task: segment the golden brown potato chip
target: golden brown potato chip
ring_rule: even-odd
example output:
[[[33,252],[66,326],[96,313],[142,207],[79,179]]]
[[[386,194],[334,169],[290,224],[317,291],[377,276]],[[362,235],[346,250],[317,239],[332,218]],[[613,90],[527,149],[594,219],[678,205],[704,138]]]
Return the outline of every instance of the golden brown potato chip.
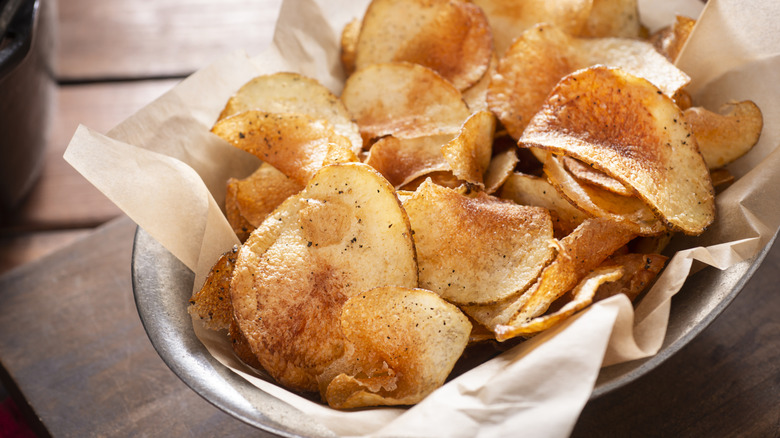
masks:
[[[434,71],[419,65],[408,63],[373,64],[357,71],[347,79],[341,98],[346,107],[355,118],[361,133],[367,140],[389,135],[400,138],[455,133],[469,116],[470,112],[458,90]]]
[[[488,111],[489,109],[487,105],[487,92],[489,84],[498,63],[498,57],[494,54],[491,58],[488,68],[479,81],[467,89],[462,91],[462,96],[472,114],[473,113],[481,111]]]
[[[753,101],[731,102],[721,109],[721,115],[699,107],[688,108],[684,112],[684,117],[690,126],[705,162],[710,169],[720,168],[734,161],[746,153],[758,142],[763,126],[763,119],[761,111]]]
[[[530,119],[542,106],[548,95],[561,78],[577,70],[597,64],[620,68],[636,76],[644,77],[670,96],[689,82],[689,78],[661,55],[647,42],[624,38],[576,38],[568,35],[560,29],[550,24],[540,24],[529,29],[515,41],[500,61],[488,90],[487,101],[490,109],[494,112],[513,138],[518,139]]]
[[[348,76],[354,72],[355,68],[355,63],[356,49],[362,23],[361,19],[355,18],[346,25],[342,31],[340,42],[340,59],[346,76]]]
[[[411,198],[404,203],[413,231],[418,260],[420,287],[434,291],[450,302],[461,304],[488,303],[496,301],[523,290],[533,283],[546,263],[553,257],[553,249],[548,243],[553,237],[551,220],[548,212],[541,208],[516,205],[482,193],[469,197],[427,181],[422,184]]]
[[[641,254],[632,253],[615,256],[610,258],[603,263],[603,267],[614,266],[618,266],[623,268],[623,276],[618,280],[605,284],[600,287],[593,298],[594,302],[602,300],[621,293],[627,296],[631,301],[635,301],[638,296],[649,287],[663,268],[668,258],[659,254]]]
[[[472,328],[466,316],[456,307],[428,290],[396,287],[381,287],[353,296],[343,306],[341,322],[346,339],[354,345],[354,355],[362,360],[354,361],[349,365],[337,364],[345,369],[332,380],[320,384],[325,387],[323,397],[333,408],[350,408],[378,405],[408,405],[416,403],[442,385],[466,347]]]
[[[242,242],[246,239],[251,231],[261,224],[266,217],[279,205],[286,199],[303,189],[303,185],[289,178],[268,163],[264,163],[251,175],[244,179],[229,178],[226,201],[227,217],[234,229],[242,232],[245,236],[239,236]]]
[[[490,164],[492,151],[493,137],[495,132],[496,122],[495,116],[491,113],[486,111],[481,111],[473,114],[465,121],[457,136],[446,144],[442,146],[441,151],[454,175],[459,179],[483,188],[485,186],[483,177]]]
[[[232,319],[232,308],[230,296],[230,284],[234,270],[239,247],[235,246],[231,250],[224,253],[213,266],[209,272],[204,284],[200,290],[194,293],[189,302],[188,312],[202,321],[206,327],[215,330],[225,329],[230,326]]]
[[[262,366],[257,358],[252,351],[249,343],[246,337],[241,332],[237,322],[233,317],[229,329],[229,334],[232,348],[236,356],[244,363],[256,369],[261,370]]]
[[[379,171],[394,187],[401,187],[420,177],[423,177],[433,172],[450,170],[450,166],[442,153],[442,146],[451,140],[453,135],[447,134],[417,137],[411,138],[397,138],[393,136],[387,136],[380,139],[373,144],[365,163],[370,165]]]
[[[484,177],[485,183],[485,193],[492,194],[496,192],[505,183],[512,173],[519,161],[516,151],[517,147],[508,148],[501,150],[494,145],[494,153]]]
[[[590,166],[586,165],[580,161],[569,157],[563,157],[562,161],[567,171],[576,179],[581,182],[590,184],[597,187],[604,189],[621,196],[633,196],[634,194],[632,190],[624,185],[620,182],[597,170]]]
[[[514,321],[508,325],[500,325],[495,328],[497,340],[505,340],[520,336],[531,336],[560,323],[575,313],[591,304],[594,300],[594,296],[598,290],[621,278],[624,270],[619,266],[612,266],[598,268],[588,273],[576,286],[570,293],[571,299],[554,312],[535,317],[529,320]]]
[[[550,184],[546,178],[533,176],[520,173],[513,173],[502,187],[499,196],[504,199],[508,199],[521,205],[526,205],[542,207],[550,211],[556,235],[566,236],[581,224],[588,216],[573,205],[558,193],[554,186]]]
[[[373,0],[369,6],[364,17],[356,49],[355,62],[357,69],[375,64],[404,61],[422,65],[434,70],[460,90],[465,90],[478,81],[487,70],[493,51],[491,32],[486,18],[480,8],[466,1],[448,0]]]
[[[299,184],[306,184],[315,172],[328,162],[333,155],[350,157],[344,161],[357,161],[357,157],[351,152],[351,144],[348,139],[336,133],[331,125],[325,120],[317,119],[301,114],[270,113],[251,110],[218,121],[212,128],[212,132],[239,148],[254,155],[273,166]]]
[[[592,7],[586,23],[582,31],[579,36],[592,38],[595,37],[607,37],[640,38],[641,26],[638,7],[637,0],[593,0]]]
[[[543,108],[532,120],[520,139],[520,145],[541,148],[576,158],[631,187],[637,194],[668,226],[692,235],[700,234],[714,220],[714,194],[708,170],[689,127],[679,109],[672,100],[649,82],[616,69],[598,66],[576,72],[564,78],[555,88]]]
[[[650,41],[659,52],[672,62],[675,62],[687,40],[697,20],[687,17],[678,15],[674,24],[670,26],[661,29],[656,32],[650,37]]]
[[[635,235],[631,230],[609,220],[595,218],[586,220],[572,233],[558,242],[558,252],[552,263],[544,269],[536,285],[524,296],[522,308],[504,325],[515,327],[522,327],[531,320],[545,313],[551,304],[576,285],[608,257],[631,240]],[[521,333],[492,327],[496,332],[498,340],[503,341]]]
[[[358,153],[362,148],[362,140],[357,126],[343,104],[331,91],[314,79],[295,73],[282,72],[269,75],[259,76],[246,83],[229,99],[218,120],[250,110],[262,111],[268,113],[287,113],[307,115],[314,119],[323,119],[330,123],[336,133],[350,140],[353,152]]]
[[[291,389],[309,391],[318,389],[316,378],[325,368],[344,354],[345,342],[340,322],[342,305],[351,297],[375,287],[391,285],[406,287],[417,287],[417,267],[409,223],[391,185],[375,170],[362,163],[345,163],[325,167],[316,173],[303,191],[285,201],[250,236],[239,252],[231,287],[231,295],[236,321],[263,368],[280,383]]]
[[[734,176],[728,169],[722,168],[711,170],[710,174],[713,182],[713,186],[718,193],[724,190],[730,186],[735,180]]]
[[[552,185],[570,202],[589,216],[605,218],[619,223],[634,230],[639,235],[654,235],[662,233],[667,230],[666,226],[658,219],[651,209],[640,198],[632,196],[628,197],[615,194],[609,191],[585,184],[581,184],[567,171],[561,161],[561,157],[551,154],[545,162],[544,169],[545,174]]]
[[[447,170],[448,171],[436,171],[417,178],[406,184],[401,187],[401,190],[410,191],[415,191],[424,183],[428,180],[437,185],[442,187],[446,187],[455,190],[462,190],[464,193],[470,190],[468,188],[463,182],[453,175],[451,171]]]
[[[233,183],[236,180],[230,178],[227,185],[225,203],[225,213],[227,220],[240,242],[244,242],[252,231],[257,227],[250,223],[242,214],[239,207],[237,195],[238,195],[237,185]]]
[[[582,30],[588,19],[592,6],[593,0],[561,0],[557,1],[541,0],[474,0],[474,3],[481,7],[486,14],[492,30],[496,53],[501,57],[515,39],[519,37],[526,30],[539,23],[551,23],[571,35],[578,35]]]

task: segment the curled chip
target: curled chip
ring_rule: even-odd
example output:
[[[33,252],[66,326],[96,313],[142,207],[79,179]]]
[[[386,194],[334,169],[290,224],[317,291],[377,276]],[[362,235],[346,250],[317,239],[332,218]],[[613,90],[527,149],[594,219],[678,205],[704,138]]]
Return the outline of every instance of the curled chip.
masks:
[[[245,179],[230,178],[228,181],[226,198],[225,202],[227,219],[242,242],[245,241],[251,231],[261,224],[272,211],[285,200],[302,189],[303,185],[289,178],[267,163],[262,163],[256,171]]]
[[[344,304],[341,316],[341,323],[345,338],[352,344],[349,361],[337,361],[320,379],[323,397],[332,407],[345,408],[379,405],[407,405],[417,403],[434,390],[442,385],[466,347],[472,328],[466,316],[456,307],[428,290],[396,287],[381,287],[353,296]]]
[[[355,51],[355,65],[358,70],[372,64],[404,61],[422,65],[434,70],[460,90],[468,89],[483,76],[488,67],[493,52],[492,35],[486,18],[480,8],[468,2],[459,0],[372,0],[363,19]]]
[[[507,180],[501,188],[500,197],[511,200],[521,205],[526,205],[542,207],[550,211],[553,222],[553,226],[557,234],[566,235],[570,233],[580,225],[589,216],[574,206],[557,192],[556,188],[545,178],[519,173],[513,173]]]
[[[420,287],[434,291],[450,302],[460,304],[491,303],[524,290],[534,282],[543,268],[555,253],[549,243],[553,236],[552,225],[549,213],[541,208],[518,205],[479,193],[471,198],[427,181],[420,186],[412,197],[404,202],[414,234],[418,260]]]
[[[362,148],[362,142],[357,125],[353,121],[343,104],[331,91],[314,79],[294,73],[281,72],[269,75],[259,76],[246,83],[229,99],[218,120],[250,110],[256,110],[268,113],[286,113],[307,115],[314,119],[323,119],[330,123],[336,133],[350,140],[353,152],[358,153]]]
[[[580,181],[603,189],[622,196],[633,196],[633,191],[620,182],[597,170],[591,167],[586,165],[578,160],[565,156],[562,160],[566,170],[575,178]]]
[[[417,267],[409,222],[390,184],[370,167],[359,163],[344,163],[324,167],[314,175],[303,191],[284,202],[252,233],[239,252],[230,289],[236,322],[263,368],[281,384],[297,390],[312,391],[318,389],[316,377],[345,353],[345,341],[340,322],[342,305],[351,297],[375,287],[392,285],[412,288],[417,286]]]
[[[442,145],[448,143],[454,135],[448,134],[439,135],[424,136],[409,138],[397,138],[393,136],[387,136],[380,139],[372,145],[365,163],[375,168],[396,187],[403,187],[416,179],[430,174],[434,172],[450,172],[450,167],[442,153]]]
[[[672,62],[675,62],[687,40],[697,20],[687,17],[678,15],[674,24],[666,27],[659,30],[650,37],[650,41],[659,52],[665,56]]]
[[[689,124],[698,144],[702,156],[710,169],[716,169],[724,166],[732,162],[746,153],[758,142],[763,126],[763,118],[760,109],[751,101],[729,103],[723,107],[720,114],[712,112],[700,107],[687,108],[684,112],[684,117]]]
[[[249,110],[221,120],[214,125],[212,132],[239,148],[252,154],[273,166],[284,174],[302,185],[307,183],[314,173],[326,164],[336,161],[359,161],[351,149],[351,144],[348,139],[336,133],[331,125],[326,121],[301,114],[269,113],[261,111]]]
[[[495,329],[497,339],[504,340],[519,336],[529,336],[545,330],[559,323],[592,303],[597,292],[601,286],[619,280],[623,274],[623,268],[618,267],[605,267],[596,269],[583,278],[571,292],[567,293],[568,299],[556,311],[532,318],[526,321],[516,322],[509,325],[498,325]]]
[[[599,170],[632,188],[668,227],[693,235],[699,234],[714,220],[714,194],[708,170],[682,112],[672,100],[649,82],[616,69],[598,66],[579,71],[564,78],[555,88],[539,113],[533,118],[519,141],[522,146],[540,148],[575,158]]]
[[[234,246],[231,250],[224,253],[211,268],[201,289],[194,293],[189,302],[188,312],[202,320],[206,327],[216,330],[229,328],[232,320],[232,308],[230,296],[230,284],[236,261],[238,247]]]
[[[492,152],[492,147],[496,124],[496,119],[492,113],[485,111],[480,111],[471,115],[464,123],[456,137],[442,147],[441,151],[448,163],[454,175],[459,179],[483,188],[485,186],[483,178],[490,164]]]
[[[446,80],[432,70],[419,65],[408,63],[372,64],[357,71],[347,79],[341,97],[346,107],[354,117],[364,138],[368,140],[390,135],[397,137],[417,137],[427,135],[448,134],[457,132],[470,113],[459,91]]]
[[[640,198],[633,196],[623,196],[604,189],[586,184],[582,184],[567,171],[562,161],[561,157],[551,154],[544,163],[544,171],[549,181],[556,189],[560,193],[574,205],[589,216],[606,218],[630,228],[640,235],[647,236],[660,234],[668,229],[656,216],[653,212]]]
[[[619,68],[635,76],[643,77],[658,87],[667,95],[672,96],[690,81],[688,76],[672,64],[650,44],[639,40],[624,38],[579,38],[571,37],[556,26],[544,23],[530,28],[516,40],[501,59],[488,89],[487,100],[489,108],[494,112],[513,138],[519,138],[530,119],[541,107],[548,95],[561,78],[577,70],[599,64]]]

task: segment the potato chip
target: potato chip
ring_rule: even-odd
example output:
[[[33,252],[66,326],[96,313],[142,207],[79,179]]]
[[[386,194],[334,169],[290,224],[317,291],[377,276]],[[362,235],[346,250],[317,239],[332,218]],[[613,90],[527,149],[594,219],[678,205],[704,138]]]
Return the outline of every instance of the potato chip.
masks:
[[[650,37],[650,41],[659,52],[672,62],[675,62],[686,42],[697,20],[687,17],[678,15],[674,24],[661,29],[656,32]]]
[[[446,80],[432,70],[419,65],[408,63],[372,64],[357,71],[347,79],[341,98],[346,107],[355,118],[361,133],[366,140],[392,135],[399,138],[418,137],[426,135],[448,134],[457,132],[470,113],[459,91]]]
[[[642,30],[637,0],[593,0],[592,7],[586,23],[582,30],[577,36],[592,38],[595,37],[606,37],[639,38]]]
[[[343,69],[346,76],[351,75],[355,69],[355,61],[357,44],[362,23],[360,19],[356,18],[346,24],[342,32],[340,42],[340,57]]]
[[[589,305],[594,301],[595,294],[603,287],[619,279],[623,273],[623,269],[618,266],[611,266],[596,269],[586,275],[570,293],[571,297],[561,308],[553,312],[524,321],[511,323],[507,325],[500,325],[495,328],[496,337],[499,341],[506,340],[519,336],[527,337],[538,333],[558,324]]]
[[[684,117],[690,126],[705,162],[710,169],[716,169],[724,166],[734,161],[746,153],[758,142],[763,126],[763,119],[761,111],[756,104],[750,101],[726,103],[721,110],[721,114],[715,113],[700,107],[692,107],[684,111]]]
[[[357,161],[357,157],[351,152],[351,144],[348,139],[336,133],[333,128],[327,121],[300,114],[292,114],[272,113],[250,110],[218,121],[212,128],[212,132],[239,148],[252,154],[273,166],[284,174],[302,185],[307,183],[314,173],[332,159],[328,157],[350,157],[344,161]]]
[[[633,196],[633,191],[620,182],[597,170],[590,166],[586,165],[580,161],[569,157],[563,157],[562,161],[566,170],[576,179],[581,182],[589,184],[622,196]]]
[[[201,289],[194,293],[189,302],[188,311],[190,315],[197,317],[204,323],[205,327],[215,330],[225,329],[230,326],[232,319],[232,308],[230,296],[230,284],[236,262],[238,247],[234,246],[231,250],[224,253],[211,268]]]
[[[401,190],[410,191],[415,191],[424,183],[429,180],[434,184],[455,190],[461,190],[465,193],[471,190],[463,182],[453,175],[451,171],[447,170],[448,171],[436,171],[417,178],[406,184],[401,187]]]
[[[494,54],[491,58],[491,60],[487,70],[479,80],[473,85],[467,89],[462,91],[462,97],[469,109],[472,113],[489,110],[487,103],[487,93],[490,81],[497,66],[498,62],[498,57]]]
[[[379,171],[394,187],[401,187],[416,179],[438,171],[450,171],[450,166],[442,153],[442,145],[450,141],[454,135],[447,134],[417,137],[411,138],[397,138],[393,136],[383,137],[373,144],[365,163],[370,165]]]
[[[722,168],[714,169],[710,172],[713,184],[717,194],[730,186],[735,181],[735,177],[728,169]]]
[[[442,385],[466,347],[472,328],[466,316],[456,307],[428,290],[394,287],[381,287],[353,296],[344,304],[341,316],[341,323],[346,339],[354,345],[355,356],[364,360],[354,361],[340,374],[326,384],[322,382],[324,399],[334,408],[350,408],[378,405],[407,405],[417,403],[434,390]]]
[[[586,220],[573,232],[558,242],[558,251],[552,263],[544,269],[535,287],[530,290],[521,308],[505,326],[521,327],[533,319],[545,313],[551,304],[576,285],[608,257],[631,240],[635,235],[631,230],[608,220],[595,218]],[[501,329],[496,331],[498,340],[505,340],[520,333]]]
[[[377,171],[362,163],[344,163],[325,167],[316,173],[303,191],[285,201],[250,236],[239,252],[231,287],[231,296],[237,323],[264,369],[275,379],[289,388],[306,391],[318,389],[316,378],[330,364],[344,354],[345,342],[340,323],[342,305],[351,297],[375,287],[392,285],[412,288],[417,286],[417,267],[409,222],[391,186]]]
[[[561,78],[577,70],[598,64],[621,68],[631,74],[645,78],[671,97],[691,79],[655,50],[649,43],[628,38],[597,38],[591,39],[571,37],[560,29],[550,24],[540,24],[527,30],[514,43],[500,60],[488,90],[487,100],[489,108],[493,111],[513,138],[518,139],[530,119],[543,105],[548,95]]]
[[[550,215],[545,209],[513,204],[478,192],[472,197],[462,195],[450,189],[438,186],[429,181],[422,184],[411,198],[404,203],[413,231],[418,260],[420,287],[434,291],[450,302],[460,304],[491,303],[525,289],[534,282],[542,269],[555,253],[548,243],[553,237]]]
[[[459,179],[482,188],[485,186],[483,177],[490,164],[492,152],[492,147],[496,124],[495,116],[491,113],[486,111],[480,111],[471,115],[464,123],[456,137],[441,147],[441,151],[454,175]]]
[[[693,235],[699,234],[714,220],[714,194],[708,170],[682,113],[672,100],[649,82],[616,69],[598,66],[577,72],[564,78],[555,88],[543,108],[532,120],[520,139],[520,145],[541,148],[576,158],[631,187],[646,204],[671,228]]]
[[[606,218],[630,228],[640,235],[654,235],[662,233],[667,230],[666,226],[658,219],[651,209],[639,197],[618,195],[606,190],[580,183],[567,171],[561,161],[561,157],[551,155],[545,162],[544,171],[549,181],[556,189],[560,193],[574,205],[590,216]]]
[[[239,237],[242,242],[248,237],[249,233],[262,223],[271,212],[286,199],[303,189],[303,185],[289,178],[268,163],[264,163],[251,175],[244,179],[229,178],[228,183],[226,202],[227,217],[236,232],[241,231]]]
[[[526,205],[542,207],[549,210],[553,221],[553,226],[557,235],[565,236],[572,232],[589,216],[575,207],[567,200],[559,194],[555,188],[546,178],[533,176],[520,173],[513,173],[503,185],[499,194],[501,198],[508,199],[521,205]]]
[[[485,13],[492,29],[495,49],[498,55],[502,56],[515,39],[519,37],[526,30],[539,23],[550,23],[560,28],[565,32],[571,35],[577,35],[581,32],[587,21],[592,7],[593,0],[561,0],[553,2],[548,0],[474,0],[474,3],[481,7]]]
[[[336,133],[350,140],[353,152],[358,153],[362,148],[362,140],[357,126],[352,120],[351,116],[342,103],[331,91],[314,79],[295,73],[282,72],[269,75],[259,76],[251,80],[244,85],[229,99],[218,120],[249,110],[255,110],[271,113],[289,113],[307,115],[315,119],[323,119],[330,123]]]
[[[249,343],[246,337],[241,332],[238,324],[234,317],[228,330],[229,332],[231,346],[236,356],[244,363],[258,370],[262,370],[262,365],[252,351]]]
[[[485,193],[492,194],[496,192],[505,183],[512,173],[518,163],[517,151],[516,147],[507,148],[502,150],[494,144],[494,153],[484,177],[485,185]]]
[[[373,64],[404,61],[422,65],[434,70],[460,90],[468,89],[483,76],[488,67],[493,52],[492,35],[486,18],[480,8],[466,1],[452,0],[373,0],[366,11],[356,48],[355,63],[358,70]]]
[[[649,287],[663,268],[668,258],[659,254],[642,254],[630,253],[609,258],[603,264],[604,267],[611,266],[623,267],[623,276],[618,280],[602,285],[598,290],[593,298],[594,302],[602,300],[621,293],[627,296],[631,301],[635,301],[639,294]]]

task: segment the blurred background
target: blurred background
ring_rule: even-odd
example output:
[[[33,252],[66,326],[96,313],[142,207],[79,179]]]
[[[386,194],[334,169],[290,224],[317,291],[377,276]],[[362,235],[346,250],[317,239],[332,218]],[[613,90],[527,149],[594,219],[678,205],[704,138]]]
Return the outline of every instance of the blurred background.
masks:
[[[234,50],[244,50],[251,55],[259,54],[270,43],[281,0],[30,0],[0,0],[0,65],[0,276],[16,267],[44,257],[87,235],[96,228],[121,214],[115,206],[63,160],[62,156],[78,125],[82,124],[100,132],[105,132],[168,90],[185,77]],[[26,406],[19,406],[8,394],[14,390],[6,375],[0,375],[0,437],[45,435],[46,431],[21,418]]]
[[[100,132],[105,132],[169,89],[184,77],[234,50],[243,49],[251,55],[258,54],[270,43],[281,0],[37,0],[16,0],[21,4],[17,13],[21,15],[25,7],[36,8],[32,46],[22,62],[6,62],[17,70],[27,68],[47,76],[31,86],[38,94],[27,93],[11,106],[2,104],[4,95],[0,94],[0,115],[4,121],[13,116],[15,121],[0,129],[15,132],[21,118],[32,127],[12,141],[8,132],[0,132],[2,187],[8,191],[15,183],[14,193],[5,195],[0,216],[0,275],[16,266],[39,258],[85,235],[93,228],[119,215],[119,210],[63,160],[62,156],[77,126],[83,124]],[[0,76],[0,89],[20,89],[13,72]],[[19,36],[9,33],[3,40],[3,47]],[[0,0],[0,7],[7,8],[15,0]],[[17,29],[23,30],[32,27],[23,19]],[[34,181],[22,184],[31,172]],[[22,71],[22,76],[29,77],[31,73]]]

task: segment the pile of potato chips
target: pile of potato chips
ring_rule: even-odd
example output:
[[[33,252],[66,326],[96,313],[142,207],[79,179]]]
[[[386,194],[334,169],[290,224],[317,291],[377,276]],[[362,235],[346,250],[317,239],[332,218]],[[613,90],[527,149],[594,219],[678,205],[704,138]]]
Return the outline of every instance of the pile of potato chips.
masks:
[[[762,130],[762,114],[753,102],[735,102],[718,113],[694,106],[684,88],[690,79],[673,64],[695,22],[684,17],[652,36],[641,27],[635,0],[433,0],[373,0],[364,15],[343,29],[341,58],[347,77],[340,97],[312,79],[288,72],[262,76],[247,83],[229,100],[211,132],[263,161],[251,177],[228,180],[225,213],[243,244],[226,253],[213,268],[203,288],[190,300],[190,311],[215,330],[228,330],[237,356],[291,390],[318,393],[335,408],[414,404],[441,385],[470,345],[530,337],[558,323],[597,300],[622,293],[634,300],[652,283],[667,261],[660,253],[674,233],[699,235],[713,222],[715,189],[733,180],[723,166],[750,150]]]

